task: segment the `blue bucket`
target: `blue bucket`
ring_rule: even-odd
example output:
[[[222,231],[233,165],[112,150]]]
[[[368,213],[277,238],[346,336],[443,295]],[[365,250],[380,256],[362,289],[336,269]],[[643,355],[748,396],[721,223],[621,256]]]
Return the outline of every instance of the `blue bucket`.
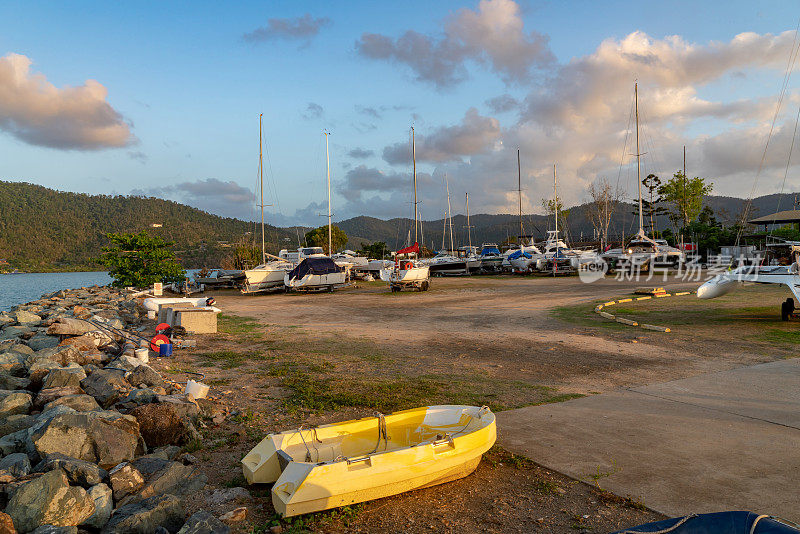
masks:
[[[173,352],[173,345],[171,344],[166,343],[159,345],[159,356],[163,357],[172,356]]]

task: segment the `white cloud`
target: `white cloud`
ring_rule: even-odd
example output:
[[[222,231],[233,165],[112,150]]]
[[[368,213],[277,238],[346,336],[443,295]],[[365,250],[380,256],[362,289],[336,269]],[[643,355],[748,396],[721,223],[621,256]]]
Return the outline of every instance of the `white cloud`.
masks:
[[[326,17],[322,17],[316,18],[307,13],[302,16],[293,18],[272,18],[268,19],[267,24],[243,35],[243,39],[248,42],[255,43],[279,40],[292,40],[309,42],[325,27],[331,24],[330,18]]]
[[[82,86],[57,88],[42,74],[30,72],[31,59],[23,55],[10,53],[0,58],[0,129],[29,144],[67,150],[92,150],[123,147],[133,144],[135,139],[130,130],[130,126],[119,113],[107,101],[107,89],[97,81],[89,79]]]
[[[481,0],[477,11],[461,9],[451,15],[445,23],[443,35],[437,36],[427,35],[411,30],[407,31],[397,39],[380,34],[364,33],[356,43],[356,51],[365,58],[383,60],[406,65],[414,72],[417,80],[430,83],[439,88],[455,85],[468,78],[467,61],[487,66],[507,83],[517,83],[529,80],[533,69],[548,65],[555,59],[548,48],[548,37],[536,32],[525,33],[519,7],[513,0]]]

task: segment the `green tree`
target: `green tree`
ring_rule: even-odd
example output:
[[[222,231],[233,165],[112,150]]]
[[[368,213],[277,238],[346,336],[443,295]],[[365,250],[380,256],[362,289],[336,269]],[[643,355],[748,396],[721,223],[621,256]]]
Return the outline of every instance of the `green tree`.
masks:
[[[310,231],[305,234],[305,241],[309,247],[322,247],[327,255],[333,253],[328,248],[328,226],[326,225]],[[332,224],[331,231],[331,238],[332,246],[334,251],[338,250],[344,247],[348,240],[346,233],[337,226]]]
[[[174,254],[169,248],[174,244],[166,241],[159,236],[152,236],[143,231],[137,234],[123,233],[109,233],[105,235],[111,242],[110,246],[101,248],[103,252],[99,262],[109,268],[109,274],[114,280],[113,285],[119,287],[148,287],[156,282],[175,282],[183,280],[186,274],[181,265],[176,262]]]
[[[713,183],[706,183],[705,178],[695,177],[687,180],[682,171],[677,171],[672,178],[658,188],[658,193],[664,201],[672,206],[670,217],[675,224],[681,224],[685,228],[701,213],[704,196],[710,193],[713,188]]]
[[[559,227],[563,229],[566,227],[566,220],[569,214],[570,210],[564,210],[562,199],[559,197],[555,199],[542,199],[542,205],[549,217],[550,216],[557,212],[559,223]]]
[[[385,242],[381,241],[378,241],[367,245],[367,244],[362,245],[361,254],[369,258],[374,258],[378,259],[388,255],[390,251]]]
[[[650,174],[642,180],[642,184],[645,191],[642,201],[643,214],[645,218],[649,218],[650,235],[657,238],[657,233],[655,227],[655,219],[657,216],[670,213],[663,205],[660,205],[663,201],[659,193],[662,182],[660,178],[654,174]]]

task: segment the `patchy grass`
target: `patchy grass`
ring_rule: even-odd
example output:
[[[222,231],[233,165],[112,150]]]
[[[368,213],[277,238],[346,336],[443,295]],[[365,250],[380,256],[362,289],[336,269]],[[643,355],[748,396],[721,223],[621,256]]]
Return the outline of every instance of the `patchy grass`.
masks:
[[[200,353],[197,355],[203,362],[205,366],[214,365],[223,369],[230,369],[239,367],[251,361],[263,361],[273,358],[261,352],[253,351],[242,352],[233,350],[221,350],[217,351]]]
[[[261,325],[258,321],[252,318],[219,313],[218,316],[218,330],[220,333],[233,334],[238,334],[255,333]]]
[[[800,331],[796,325],[793,325],[794,330],[772,329],[767,330],[756,337],[761,340],[773,343],[778,343],[794,345],[795,344],[800,344]]]

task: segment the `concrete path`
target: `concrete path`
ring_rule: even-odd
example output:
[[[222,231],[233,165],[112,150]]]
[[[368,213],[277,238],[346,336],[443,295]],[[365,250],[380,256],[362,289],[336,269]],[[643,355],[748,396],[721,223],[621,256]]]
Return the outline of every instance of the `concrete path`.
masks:
[[[611,473],[600,479],[600,486],[619,495],[642,499],[648,507],[671,516],[727,510],[744,509],[783,517],[800,523],[800,359],[768,363],[653,385],[612,392],[562,403],[511,410],[497,414],[500,444],[510,451],[524,455],[544,466],[582,480],[591,481],[589,475]]]

